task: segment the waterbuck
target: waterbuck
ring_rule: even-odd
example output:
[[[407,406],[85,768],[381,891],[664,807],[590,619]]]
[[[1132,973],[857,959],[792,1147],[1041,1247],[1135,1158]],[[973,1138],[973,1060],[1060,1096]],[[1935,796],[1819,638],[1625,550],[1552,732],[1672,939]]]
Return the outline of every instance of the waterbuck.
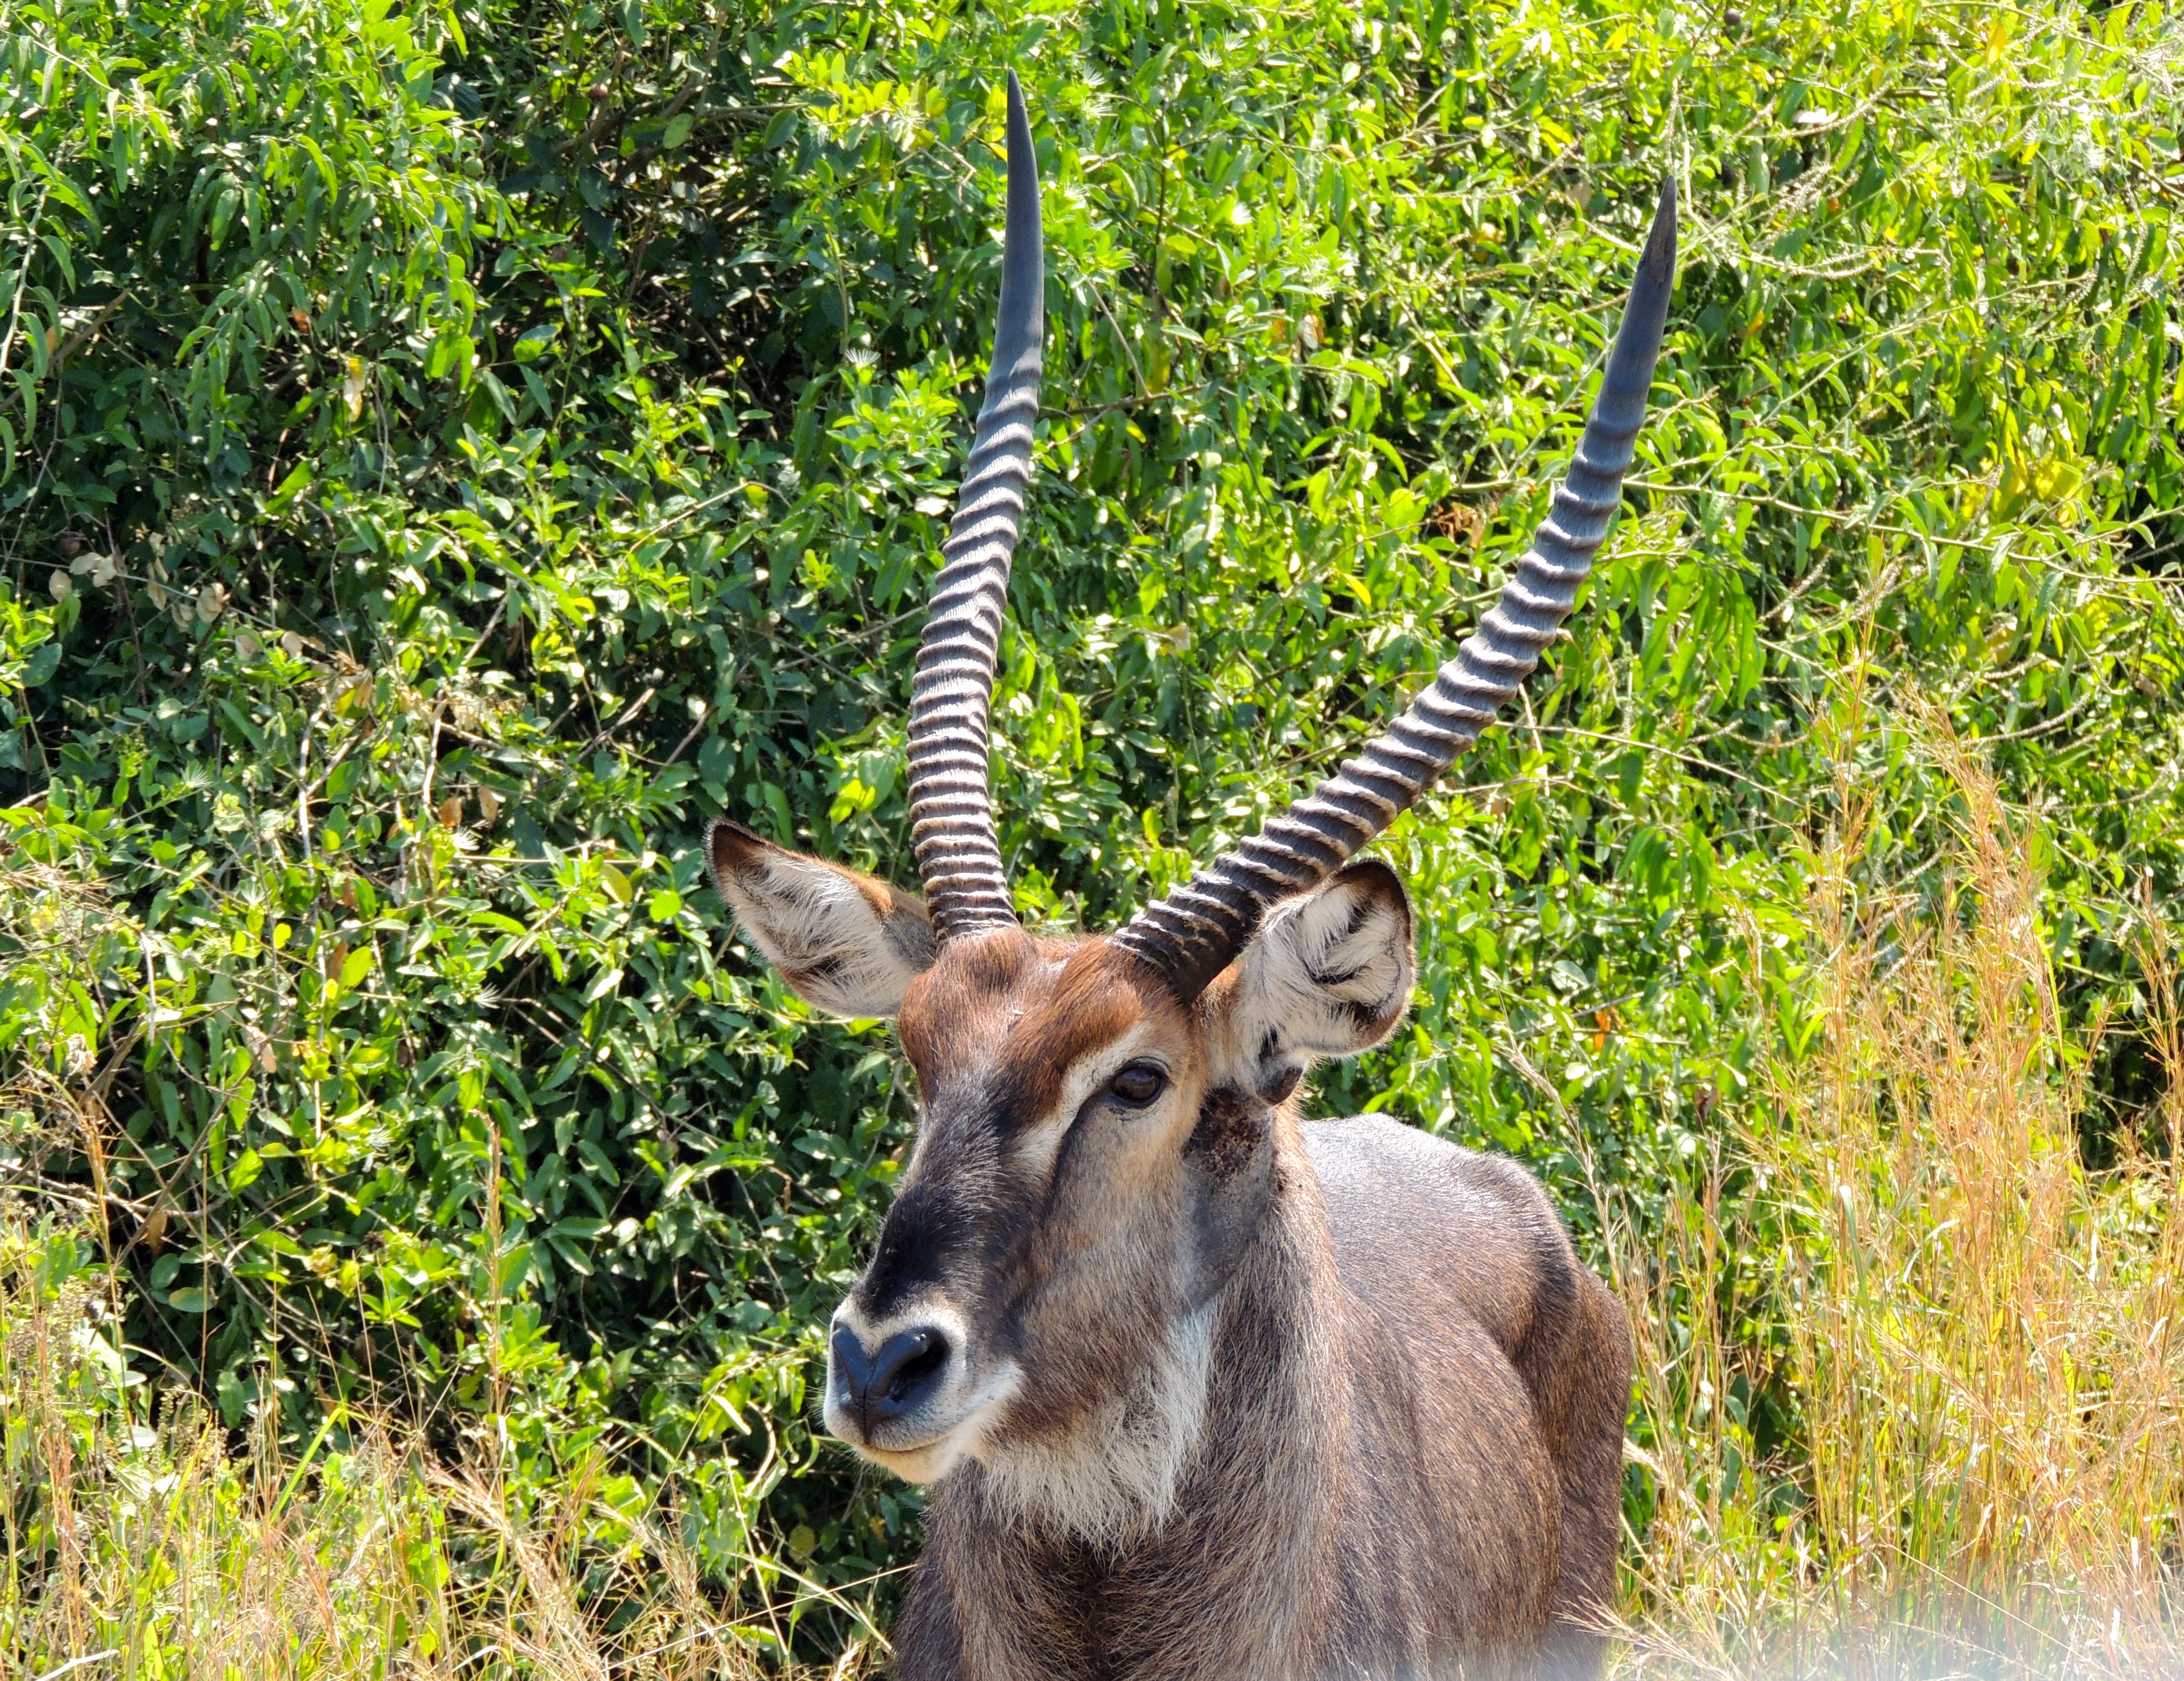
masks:
[[[1667,185],[1569,476],[1496,609],[1388,731],[1260,833],[1107,938],[1039,938],[1018,926],[994,835],[988,783],[988,712],[1009,570],[1029,477],[1041,367],[1044,274],[1035,154],[1014,76],[1007,99],[1008,193],[1000,303],[989,384],[915,671],[907,754],[913,843],[926,897],[778,847],[725,820],[707,836],[713,880],[748,935],[803,999],[843,1016],[893,1018],[920,1093],[917,1137],[871,1262],[833,1319],[824,1418],[863,1457],[930,1488],[926,1543],[894,1639],[902,1681],[1281,1681],[1597,1670],[1596,1619],[1612,1589],[1629,1367],[1624,1321],[1609,1291],[1583,1270],[1539,1185],[1521,1169],[1378,1116],[1314,1122],[1298,1112],[1299,1081],[1317,1058],[1350,1056],[1384,1038],[1405,1011],[1415,976],[1412,907],[1390,867],[1355,856],[1495,717],[1555,637],[1617,508],[1663,331],[1674,260],[1674,187]]]

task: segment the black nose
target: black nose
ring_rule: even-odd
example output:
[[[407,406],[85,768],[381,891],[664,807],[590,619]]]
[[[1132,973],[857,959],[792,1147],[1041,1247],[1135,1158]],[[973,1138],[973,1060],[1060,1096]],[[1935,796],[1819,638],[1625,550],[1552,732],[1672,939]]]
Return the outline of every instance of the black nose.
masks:
[[[916,1327],[890,1334],[876,1350],[868,1353],[861,1341],[847,1328],[837,1327],[831,1343],[836,1382],[843,1406],[855,1416],[866,1434],[877,1426],[914,1411],[933,1391],[948,1361],[950,1347],[944,1333],[933,1327]]]

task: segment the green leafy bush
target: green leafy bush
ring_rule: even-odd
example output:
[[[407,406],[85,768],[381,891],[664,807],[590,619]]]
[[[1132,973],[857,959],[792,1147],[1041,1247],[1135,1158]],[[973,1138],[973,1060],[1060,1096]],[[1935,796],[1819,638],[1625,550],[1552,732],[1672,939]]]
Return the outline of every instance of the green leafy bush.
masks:
[[[861,1478],[808,1426],[824,1315],[854,1271],[907,1138],[911,1104],[881,1027],[814,1023],[724,927],[694,846],[713,814],[906,880],[900,747],[906,673],[980,378],[998,274],[1000,76],[1024,75],[1047,181],[1049,404],[994,705],[1002,842],[1028,921],[1103,927],[1259,821],[1407,695],[1467,627],[1546,507],[1661,175],[1685,183],[1687,261],[1630,506],[1548,686],[1382,843],[1418,895],[1424,962],[1412,1028],[1324,1083],[1321,1109],[1382,1108],[1532,1161],[1598,1254],[1588,1173],[1624,1188],[1644,1229],[1754,1103],[1758,1062],[1809,1049],[1808,854],[1851,788],[1875,807],[1869,886],[1936,901],[1953,801],[1888,720],[1930,702],[1984,751],[2044,841],[2046,940],[2075,1017],[2114,1016],[2083,1125],[2090,1160],[2131,1138],[2154,1091],[2130,945],[2178,895],[2179,519],[2178,20],[2161,4],[1749,6],[1103,4],[1061,8],[758,5],[35,0],[1,30],[0,760],[8,1183],[81,1211],[130,1276],[129,1344],[209,1394],[223,1419],[309,1440],[332,1405],[396,1413],[527,1486],[599,1448],[647,1490],[672,1477],[689,1545],[725,1577],[759,1554],[828,1584],[861,1580],[914,1548],[915,1495]],[[1786,1380],[1744,1399],[1768,1452],[1796,1435]],[[812,1651],[852,1626],[821,1606]]]

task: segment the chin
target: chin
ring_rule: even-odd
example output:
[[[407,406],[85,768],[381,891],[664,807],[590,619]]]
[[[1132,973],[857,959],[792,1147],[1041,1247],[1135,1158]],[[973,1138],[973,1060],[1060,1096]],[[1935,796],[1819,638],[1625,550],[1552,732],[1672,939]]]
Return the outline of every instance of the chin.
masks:
[[[973,1456],[960,1430],[934,1442],[911,1450],[886,1450],[850,1444],[855,1452],[862,1458],[911,1483],[928,1484],[938,1482],[967,1459]]]

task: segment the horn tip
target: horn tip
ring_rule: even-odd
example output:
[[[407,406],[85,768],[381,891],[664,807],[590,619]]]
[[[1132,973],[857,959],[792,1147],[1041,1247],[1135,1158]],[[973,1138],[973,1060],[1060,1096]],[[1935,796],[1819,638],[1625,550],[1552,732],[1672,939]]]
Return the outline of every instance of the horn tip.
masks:
[[[1027,104],[1017,75],[1012,67],[1006,73],[1006,146],[1012,203],[1020,186],[1027,198],[1027,213],[1036,213],[1037,179],[1035,153]]]
[[[1673,280],[1677,242],[1678,198],[1674,177],[1672,173],[1663,178],[1657,209],[1641,262],[1647,278],[1658,285],[1667,285]]]

